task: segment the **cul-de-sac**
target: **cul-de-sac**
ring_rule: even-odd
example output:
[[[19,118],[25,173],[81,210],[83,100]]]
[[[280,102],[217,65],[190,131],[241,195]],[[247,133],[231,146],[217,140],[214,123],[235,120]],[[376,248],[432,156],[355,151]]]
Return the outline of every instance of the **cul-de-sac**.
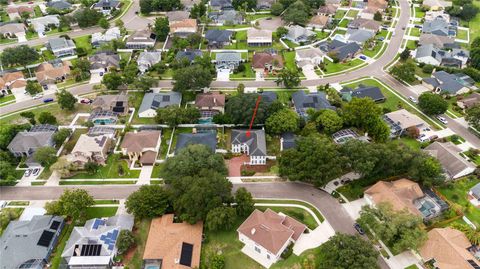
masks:
[[[480,0],[0,0],[0,269],[415,269],[480,269]]]

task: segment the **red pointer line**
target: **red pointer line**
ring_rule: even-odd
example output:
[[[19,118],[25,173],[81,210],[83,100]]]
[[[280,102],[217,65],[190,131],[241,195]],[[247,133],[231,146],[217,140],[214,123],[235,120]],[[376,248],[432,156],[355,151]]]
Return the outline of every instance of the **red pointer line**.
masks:
[[[246,132],[246,136],[249,137],[250,137],[250,131],[252,128],[253,123],[256,116],[257,111],[259,106],[259,104],[261,100],[261,95],[259,95],[257,99],[255,108],[253,114],[249,127],[248,131]]]

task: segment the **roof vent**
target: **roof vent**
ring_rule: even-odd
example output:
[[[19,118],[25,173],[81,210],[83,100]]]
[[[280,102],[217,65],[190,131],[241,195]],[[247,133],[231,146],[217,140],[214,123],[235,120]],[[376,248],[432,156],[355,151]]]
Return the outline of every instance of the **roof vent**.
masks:
[[[256,230],[255,228],[252,228],[251,233],[253,236],[255,234]]]

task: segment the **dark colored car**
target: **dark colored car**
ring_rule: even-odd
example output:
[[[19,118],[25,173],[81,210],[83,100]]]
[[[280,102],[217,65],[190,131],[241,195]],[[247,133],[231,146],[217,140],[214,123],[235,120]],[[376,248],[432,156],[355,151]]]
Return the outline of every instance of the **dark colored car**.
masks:
[[[48,103],[54,101],[54,99],[52,98],[47,98],[43,100],[44,103]]]
[[[153,89],[149,89],[144,92],[146,93],[153,93]]]
[[[80,102],[80,103],[85,104],[91,104],[93,101],[89,99],[82,99]]]
[[[33,168],[33,175],[36,176],[39,174],[40,170],[39,168],[35,168],[34,170]]]
[[[354,226],[355,230],[361,235],[364,235],[365,233],[364,231],[358,223],[355,223]]]

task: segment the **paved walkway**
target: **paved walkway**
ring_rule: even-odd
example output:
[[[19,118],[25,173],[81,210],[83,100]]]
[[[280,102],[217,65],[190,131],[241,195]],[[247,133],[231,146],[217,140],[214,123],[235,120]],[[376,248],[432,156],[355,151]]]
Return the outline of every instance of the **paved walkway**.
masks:
[[[59,176],[58,172],[54,171],[49,178],[45,184],[45,186],[59,186],[60,178],[60,174]]]
[[[241,167],[243,164],[243,163],[248,161],[249,159],[249,157],[245,155],[241,155],[243,156],[234,157],[229,160],[228,161],[229,177],[240,177],[241,175]]]
[[[325,221],[318,226],[318,227],[311,231],[307,234],[302,234],[298,239],[293,248],[293,253],[298,256],[306,250],[318,247],[329,240],[329,238],[335,235],[335,231],[332,227],[328,222],[329,221]]]
[[[411,265],[416,264],[418,268],[422,268],[419,263],[421,263],[420,262],[419,258],[410,251],[406,251],[404,252],[403,252],[398,255],[391,257],[390,259],[386,259],[387,263],[390,267],[392,269],[403,269]]]
[[[155,166],[148,166],[144,165],[146,166],[142,166],[141,170],[140,175],[136,183],[138,185],[146,185],[150,184],[151,175],[153,170],[153,167]]]

